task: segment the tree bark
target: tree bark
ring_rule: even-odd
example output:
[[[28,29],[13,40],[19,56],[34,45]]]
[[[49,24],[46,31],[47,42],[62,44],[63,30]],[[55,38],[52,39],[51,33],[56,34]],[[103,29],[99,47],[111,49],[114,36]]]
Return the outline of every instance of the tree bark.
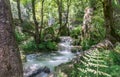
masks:
[[[94,11],[96,7],[96,4],[97,0],[89,0],[89,7],[85,8],[85,12],[83,20],[82,33],[82,39],[86,38],[90,38],[91,26],[92,19]]]
[[[41,22],[40,35],[40,42],[41,40],[42,32],[43,24],[44,12],[43,13],[44,9],[44,0],[42,0],[41,6],[42,4],[41,11]]]
[[[69,22],[68,23],[69,15],[70,8],[71,2],[71,0],[67,0],[67,10],[66,17],[66,21],[64,26],[66,26],[67,28],[67,26]],[[68,35],[70,35],[70,31],[68,29]],[[68,27],[69,27],[69,26],[68,25]]]
[[[14,33],[12,18],[12,15],[10,10],[11,8],[10,9],[10,4],[9,0],[0,0],[0,77],[23,77],[22,68],[22,63],[20,58],[20,54],[18,48],[18,47],[15,40]]]
[[[36,17],[35,8],[35,1],[37,0],[32,0],[32,8],[33,18],[35,26],[35,38],[34,36],[36,44],[38,45],[40,42],[39,27],[38,24]]]
[[[90,36],[91,23],[93,14],[93,8],[87,7],[85,10],[85,12],[83,20],[82,33],[82,38],[89,38]]]
[[[108,39],[113,43],[117,42],[115,41],[120,41],[120,36],[115,32],[114,23],[113,17],[113,13],[112,0],[104,0],[103,3],[103,7],[104,17],[106,30],[106,38]]]
[[[60,26],[58,34],[62,35],[61,34],[62,24],[62,0],[57,0],[58,11],[59,15],[59,22]]]

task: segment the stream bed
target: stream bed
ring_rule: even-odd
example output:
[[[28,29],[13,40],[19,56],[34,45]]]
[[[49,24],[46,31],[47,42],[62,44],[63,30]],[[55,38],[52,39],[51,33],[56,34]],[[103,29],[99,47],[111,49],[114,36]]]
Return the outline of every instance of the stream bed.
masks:
[[[35,74],[34,76],[30,76],[30,74],[31,74],[35,71],[37,71],[35,70],[42,67],[46,67],[45,66],[49,68],[50,70],[50,72],[54,72],[55,71],[55,67],[63,63],[66,63],[70,61],[77,56],[76,55],[76,54],[71,52],[71,46],[72,48],[71,42],[72,44],[72,39],[73,38],[69,37],[65,36],[67,37],[60,37],[61,41],[59,44],[58,49],[58,51],[51,53],[42,53],[34,54],[30,54],[26,56],[27,60],[27,62],[23,63],[23,66],[25,70],[24,73],[24,77],[48,77],[48,74],[45,72],[41,71],[39,75]]]

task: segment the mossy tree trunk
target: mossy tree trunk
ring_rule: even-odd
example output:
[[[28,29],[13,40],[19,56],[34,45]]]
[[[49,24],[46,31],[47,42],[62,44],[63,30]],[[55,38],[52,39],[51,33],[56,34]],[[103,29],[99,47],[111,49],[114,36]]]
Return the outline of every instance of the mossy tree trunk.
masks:
[[[10,4],[9,0],[0,0],[0,77],[23,77],[22,72],[23,71],[22,68],[22,63],[20,57],[20,55],[17,44],[16,43],[14,34],[14,30],[13,26],[12,17],[11,11]]]
[[[90,37],[90,31],[92,18],[93,12],[93,8],[87,7],[85,10],[85,12],[83,20],[82,33],[82,38],[86,38]]]
[[[89,38],[90,36],[90,31],[91,33],[90,29],[91,31],[91,25],[93,14],[94,11],[96,7],[96,2],[98,1],[94,0],[90,0],[89,3],[89,5],[86,9],[85,7],[85,12],[83,20],[82,33],[82,38],[84,39],[85,38]]]
[[[106,39],[108,39],[113,43],[117,42],[115,41],[120,41],[120,37],[115,31],[115,30],[114,26],[115,28],[114,23],[113,16],[113,12],[112,1],[114,0],[104,0],[103,2],[103,6],[104,18],[105,22],[106,34]]]

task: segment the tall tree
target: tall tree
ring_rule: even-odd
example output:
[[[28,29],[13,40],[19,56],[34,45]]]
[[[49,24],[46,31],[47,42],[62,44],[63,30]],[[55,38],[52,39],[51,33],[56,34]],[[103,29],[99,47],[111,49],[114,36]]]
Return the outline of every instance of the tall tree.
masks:
[[[85,10],[85,12],[83,20],[82,33],[82,38],[86,38],[90,37],[90,35],[91,23],[93,15],[94,10],[96,6],[95,7],[96,1],[97,0],[91,0],[89,1],[89,5]]]
[[[42,0],[41,5],[42,5],[41,8],[41,21],[40,34],[40,40],[41,42],[41,38],[43,25],[44,11],[44,0]]]
[[[22,72],[22,65],[20,57],[20,55],[17,44],[16,43],[14,35],[14,31],[12,21],[12,15],[10,9],[11,11],[10,4],[9,0],[0,0],[0,77],[23,77]]]
[[[36,0],[32,0],[32,8],[33,18],[35,26],[35,36],[34,36],[36,44],[38,45],[40,42],[39,27],[38,24],[39,26],[39,24],[36,18],[35,5]]]
[[[115,32],[114,23],[113,16],[113,12],[112,1],[114,0],[104,0],[103,3],[104,19],[105,20],[106,34],[106,38],[108,39],[113,43],[117,42],[115,41],[120,41],[120,36]]]
[[[67,0],[67,7],[66,16],[66,20],[64,25],[66,28],[68,24],[69,14],[70,10],[71,0]],[[68,31],[68,35],[70,35],[69,30]]]
[[[56,0],[56,1],[58,8],[59,18],[59,22],[60,26],[58,34],[60,34],[62,29],[62,5],[63,1],[61,0]]]

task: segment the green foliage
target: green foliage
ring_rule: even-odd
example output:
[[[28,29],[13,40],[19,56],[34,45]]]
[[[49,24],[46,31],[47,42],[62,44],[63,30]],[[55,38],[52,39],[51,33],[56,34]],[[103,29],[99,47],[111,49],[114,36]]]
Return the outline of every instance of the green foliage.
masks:
[[[79,35],[80,37],[81,34],[81,30],[82,32],[81,26],[77,26],[79,27],[75,27],[70,33],[70,36],[77,39]]]
[[[39,48],[40,50],[48,52],[57,50],[57,43],[55,42],[48,41],[44,42],[41,42],[41,44],[39,44]]]
[[[23,45],[20,47],[22,48],[24,52],[22,52],[26,54],[35,52],[37,49],[37,47],[34,41],[30,41],[28,42],[27,42]]]
[[[30,22],[26,21],[22,21],[24,22],[21,24],[22,29],[25,30],[33,31],[35,28],[34,29],[34,24]]]
[[[55,36],[55,33],[53,27],[48,27],[44,29],[42,36],[44,41],[50,41],[54,40]]]
[[[62,26],[60,32],[59,32],[61,36],[68,36],[69,34],[69,28],[66,26]]]
[[[83,50],[87,50],[88,49],[93,45],[97,43],[97,42],[92,39],[92,38],[86,38],[81,41],[81,45],[83,49]]]
[[[74,69],[71,74],[72,76],[73,77],[119,77],[120,75],[120,45],[119,42],[113,50],[103,50],[105,49],[97,50],[97,49],[94,51],[92,51],[85,53],[86,54],[82,57],[81,57],[79,62],[74,64]]]
[[[117,46],[116,44],[116,46],[113,50],[109,50],[108,53],[109,55],[106,59],[106,64],[110,66],[109,67],[106,71],[109,73],[111,73],[109,74],[113,77],[119,77],[120,75],[120,44],[119,42]],[[106,50],[102,51],[105,52],[105,51]]]
[[[15,33],[15,37],[18,44],[21,44],[26,38],[26,36],[25,35],[21,33],[16,30]]]
[[[119,77],[120,75],[120,65],[114,65],[110,66],[108,71],[109,71],[112,77]]]
[[[67,77],[67,75],[66,75],[62,72],[60,70],[57,77]]]
[[[107,71],[103,70],[103,69],[107,69],[108,67],[105,63],[105,62],[104,58],[108,56],[106,55],[104,55],[97,50],[91,52],[89,52],[84,55],[81,60],[80,63],[76,64],[75,65],[76,70],[75,68],[76,71],[77,69],[78,74],[75,73],[77,72],[73,71],[72,76],[75,77],[111,77],[111,75],[105,72]]]
[[[42,42],[38,45],[38,49],[36,43],[32,40],[28,42],[23,45],[22,46],[21,48],[23,49],[25,54],[32,53],[33,53],[37,51],[38,53],[38,51],[41,52],[49,52],[57,50],[57,44],[58,43],[49,41],[43,42]]]
[[[92,39],[97,41],[98,42],[104,39],[105,35],[104,21],[104,19],[102,17],[98,15],[99,16],[93,16],[92,27],[93,25],[92,32],[90,34]]]
[[[118,43],[118,44],[114,49],[112,52],[111,50],[110,57],[112,57],[112,61],[114,61],[111,63],[115,64],[120,65],[120,43]]]

